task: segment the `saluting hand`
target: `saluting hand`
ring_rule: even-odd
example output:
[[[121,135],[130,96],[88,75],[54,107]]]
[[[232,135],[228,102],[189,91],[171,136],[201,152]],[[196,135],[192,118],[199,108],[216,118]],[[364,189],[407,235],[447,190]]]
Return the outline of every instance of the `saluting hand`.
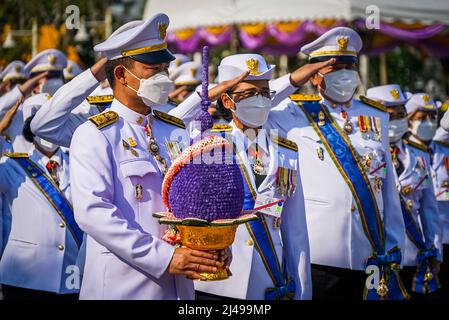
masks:
[[[335,57],[330,59],[322,62],[312,63],[308,63],[302,66],[293,72],[291,73],[290,80],[293,85],[297,87],[302,85],[306,83],[310,78],[320,70],[324,68],[332,66],[336,61]]]
[[[217,271],[217,267],[223,266],[223,262],[218,261],[218,254],[211,253],[197,250],[190,249],[185,247],[176,248],[173,256],[168,268],[168,272],[171,274],[184,275],[188,278],[194,280],[198,279],[203,280],[207,279],[199,273],[206,272],[213,273]]]
[[[108,60],[106,57],[104,57],[94,64],[90,69],[92,73],[98,82],[100,82],[106,79],[106,75],[105,66]]]
[[[17,111],[19,107],[22,103],[23,101],[23,97],[20,97],[17,101],[13,106],[13,107],[8,110],[0,121],[0,135],[1,135],[7,130],[11,123],[13,118]]]
[[[25,97],[28,96],[39,83],[40,80],[48,75],[48,72],[44,72],[40,74],[39,74],[36,76],[29,79],[19,86],[19,89]]]
[[[250,71],[248,70],[240,75],[240,76],[236,77],[233,79],[221,82],[216,86],[210,89],[209,92],[209,97],[210,101],[214,101],[218,99],[221,95],[222,94],[228,91],[236,85],[242,81],[249,75]]]

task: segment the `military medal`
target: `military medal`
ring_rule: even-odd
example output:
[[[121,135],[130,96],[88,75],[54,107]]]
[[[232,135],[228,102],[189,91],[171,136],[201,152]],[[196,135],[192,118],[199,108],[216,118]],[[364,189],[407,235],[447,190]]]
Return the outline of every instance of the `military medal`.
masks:
[[[137,200],[140,201],[142,200],[143,196],[143,191],[142,193],[143,187],[141,186],[143,185],[137,184],[135,188],[136,193],[135,195]]]
[[[166,146],[171,159],[172,160],[176,159],[182,151],[177,141],[168,141],[167,143],[166,141]]]
[[[372,117],[373,121],[374,135],[374,137],[376,141],[380,141],[381,139],[381,125],[380,118],[378,117]]]
[[[264,168],[260,159],[256,159],[255,162],[252,167],[254,173],[258,175],[262,175],[265,171],[265,168]]]
[[[344,126],[343,124],[343,129],[344,129],[346,133],[351,134],[353,131],[353,126],[349,119],[346,111],[342,111],[341,113],[343,118],[345,121]]]
[[[383,299],[384,298],[388,295],[388,291],[389,291],[386,280],[385,279],[383,275],[381,279],[379,282],[378,286],[376,290],[377,294]]]
[[[400,163],[399,162],[398,157],[397,157],[399,152],[399,148],[396,146],[392,146],[391,144],[390,149],[390,153],[392,157],[392,161],[396,169],[399,168]]]
[[[317,154],[318,158],[322,161],[324,160],[324,150],[321,146],[317,146],[316,149]]]
[[[412,189],[410,185],[409,185],[402,187],[401,192],[401,193],[403,196],[407,196],[411,193]]]
[[[325,116],[323,111],[320,111],[318,114],[318,121],[319,119],[318,124],[320,126],[324,126],[325,124]]]
[[[278,227],[279,229],[281,225],[281,221],[282,221],[280,217],[275,217],[273,221],[273,227],[277,229]]]
[[[162,175],[165,175],[168,169],[168,167],[167,163],[163,157],[159,155],[159,147],[156,142],[154,138],[152,130],[149,123],[147,123],[145,127],[145,132],[146,134],[149,138],[148,150],[155,158],[158,162],[162,164],[163,168]]]
[[[382,186],[382,182],[381,178],[380,178],[376,176],[374,179],[374,189],[377,193],[381,191]]]
[[[365,168],[365,170],[369,172],[371,168],[372,156],[372,154],[370,153],[368,153],[363,156],[363,160],[362,162]]]
[[[265,174],[265,168],[260,158],[260,155],[258,151],[258,144],[256,144],[255,147],[254,156],[255,160],[253,165],[252,168],[253,172],[258,175],[262,175]]]
[[[277,171],[277,183],[281,196],[289,196],[293,193],[295,192],[297,184],[297,171],[295,170],[290,169],[282,167],[279,167]]]

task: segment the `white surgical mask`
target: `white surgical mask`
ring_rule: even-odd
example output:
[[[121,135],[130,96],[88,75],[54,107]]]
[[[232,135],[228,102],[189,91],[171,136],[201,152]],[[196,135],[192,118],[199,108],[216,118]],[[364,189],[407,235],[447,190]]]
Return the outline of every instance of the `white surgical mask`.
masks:
[[[40,87],[40,93],[46,93],[52,95],[61,87],[65,84],[64,83],[62,79],[56,78],[49,78],[51,79],[46,79],[45,82],[42,83]]]
[[[354,94],[356,89],[359,84],[358,75],[355,70],[342,69],[322,75],[319,73],[324,79],[326,88],[323,93],[332,100],[336,102],[344,103],[350,100]]]
[[[52,143],[41,138],[36,136],[34,139],[34,142],[42,149],[47,152],[52,152],[56,151],[59,147],[58,145]]]
[[[428,120],[423,121],[419,120],[415,120],[411,122],[411,130],[412,134],[419,138],[421,140],[426,141],[430,141],[434,137],[437,127],[437,123],[436,121]]]
[[[408,131],[408,120],[405,118],[401,118],[403,119],[392,120],[389,122],[388,133],[389,141],[390,143],[394,143],[400,140],[404,134]]]
[[[169,93],[174,89],[174,83],[169,78],[167,72],[160,72],[146,79],[140,79],[127,69],[125,68],[127,71],[137,79],[141,81],[138,90],[126,85],[131,89],[136,92],[138,96],[142,98],[142,100],[146,105],[151,107],[157,104],[166,104],[168,100]]]
[[[248,127],[252,128],[256,128],[261,126],[266,123],[272,105],[270,99],[259,94],[259,95],[244,99],[236,103],[230,98],[234,102],[236,106],[236,110],[231,110],[242,123]]]

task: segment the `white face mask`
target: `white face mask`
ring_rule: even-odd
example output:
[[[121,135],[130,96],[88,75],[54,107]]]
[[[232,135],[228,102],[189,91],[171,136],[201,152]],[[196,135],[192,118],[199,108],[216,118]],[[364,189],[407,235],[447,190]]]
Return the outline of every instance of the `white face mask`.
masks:
[[[160,72],[152,76],[147,79],[140,79],[127,69],[125,68],[127,71],[137,79],[140,80],[140,85],[138,91],[127,85],[130,89],[136,92],[138,96],[142,98],[142,100],[146,105],[151,107],[157,104],[166,104],[168,100],[169,93],[174,89],[174,83],[169,78],[167,72]]]
[[[328,73],[324,75],[319,74],[324,78],[326,88],[324,91],[324,93],[327,97],[336,102],[342,103],[346,102],[350,100],[354,94],[356,89],[359,84],[358,75],[355,70],[341,69],[336,71]]]
[[[401,118],[403,119],[392,120],[389,122],[388,133],[389,141],[390,143],[394,143],[400,140],[404,134],[408,131],[408,120],[405,118]]]
[[[46,93],[52,95],[61,87],[65,84],[64,83],[62,79],[56,78],[49,78],[51,79],[46,79],[45,82],[40,85],[40,93]]]
[[[230,109],[235,115],[242,123],[248,127],[252,128],[256,128],[261,126],[266,123],[270,111],[272,106],[270,98],[259,95],[244,99],[236,103],[230,98],[235,104],[236,110]]]
[[[40,148],[47,152],[52,152],[56,151],[59,147],[58,145],[52,143],[41,138],[36,136],[34,139],[35,145],[36,143],[39,147]]]
[[[412,134],[419,138],[421,140],[426,141],[430,141],[434,137],[437,127],[437,122],[435,121],[427,120],[423,121],[419,120],[415,120],[411,122],[411,130]]]

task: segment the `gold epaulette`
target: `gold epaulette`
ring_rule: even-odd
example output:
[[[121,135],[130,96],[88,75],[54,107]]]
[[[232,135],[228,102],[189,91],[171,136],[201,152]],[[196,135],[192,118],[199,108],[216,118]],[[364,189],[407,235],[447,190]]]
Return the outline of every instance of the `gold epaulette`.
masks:
[[[232,131],[233,129],[234,128],[230,125],[226,124],[214,124],[211,130],[211,132],[223,132]]]
[[[320,101],[322,98],[317,94],[294,94],[289,96],[291,100],[295,102],[306,101]]]
[[[96,125],[98,129],[100,129],[109,125],[117,121],[119,117],[117,113],[113,111],[109,110],[103,112],[93,116],[89,117],[88,119]]]
[[[410,139],[402,139],[404,143],[413,147],[421,150],[425,152],[429,152],[429,151],[428,147],[422,144],[417,143],[409,140]]]
[[[175,105],[173,106],[177,106],[182,102],[177,99],[171,98],[168,99],[168,104]]]
[[[30,156],[26,153],[10,152],[3,152],[3,155],[10,158],[27,158]]]
[[[186,127],[183,121],[180,119],[166,113],[156,110],[154,110],[154,115],[159,119],[165,122],[179,127],[185,129]]]
[[[447,147],[449,148],[449,142],[437,141],[433,141],[436,143],[442,146]]]
[[[85,99],[87,100],[89,104],[104,104],[109,103],[113,101],[114,97],[113,95],[103,95],[99,96],[89,96]]]
[[[441,105],[439,109],[440,112],[446,112],[448,109],[449,105],[449,101],[447,101],[442,104]]]
[[[360,98],[360,100],[364,103],[381,111],[386,112],[387,112],[387,109],[385,105],[377,101],[373,100],[361,95]]]
[[[270,135],[271,140],[275,143],[279,145],[297,152],[298,150],[298,145],[294,142],[285,138],[280,137],[278,136]]]

